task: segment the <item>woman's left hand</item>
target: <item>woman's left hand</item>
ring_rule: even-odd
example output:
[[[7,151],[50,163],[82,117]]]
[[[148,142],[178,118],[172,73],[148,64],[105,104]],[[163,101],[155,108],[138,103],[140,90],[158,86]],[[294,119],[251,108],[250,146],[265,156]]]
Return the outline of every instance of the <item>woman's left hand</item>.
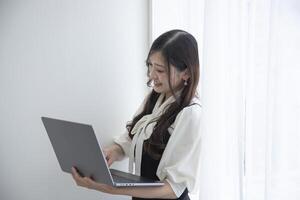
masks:
[[[115,187],[105,184],[103,184],[95,182],[95,181],[88,177],[84,177],[80,176],[76,169],[73,166],[72,169],[72,176],[78,186],[85,187],[85,188],[97,190],[102,192],[112,194],[116,194],[117,187],[116,189]]]

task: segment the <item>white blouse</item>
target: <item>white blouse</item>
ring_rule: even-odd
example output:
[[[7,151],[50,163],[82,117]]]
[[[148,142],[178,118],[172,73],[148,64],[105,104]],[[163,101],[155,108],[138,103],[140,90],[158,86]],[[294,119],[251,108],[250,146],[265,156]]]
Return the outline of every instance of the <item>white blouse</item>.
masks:
[[[178,114],[173,124],[169,128],[168,130],[171,135],[159,163],[156,174],[159,179],[168,181],[177,197],[181,195],[186,187],[190,193],[197,184],[197,177],[199,173],[201,141],[200,127],[201,109],[200,103],[198,98],[194,98],[190,106],[186,107],[180,112]],[[148,123],[153,120],[158,118],[171,103],[176,99],[172,96],[163,102],[164,95],[160,95],[154,107],[152,114],[146,115],[141,118],[132,129],[131,133],[134,135],[132,140],[128,135],[128,131],[121,135],[115,138],[114,142],[120,145],[124,151],[125,155],[129,157],[129,171],[132,172],[135,167],[135,174],[140,175],[141,162],[142,158],[143,142],[150,137],[157,122]],[[148,97],[147,97],[139,108],[135,115],[139,114],[143,109]]]

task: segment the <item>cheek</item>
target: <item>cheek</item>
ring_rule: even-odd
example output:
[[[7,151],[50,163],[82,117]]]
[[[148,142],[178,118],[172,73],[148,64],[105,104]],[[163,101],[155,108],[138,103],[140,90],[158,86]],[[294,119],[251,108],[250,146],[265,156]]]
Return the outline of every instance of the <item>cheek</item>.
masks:
[[[180,74],[173,74],[173,76],[171,78],[171,82],[172,86],[176,86],[180,84],[181,83],[181,79],[179,75]]]
[[[170,73],[170,81],[172,85],[176,84],[178,77],[177,79],[177,74],[174,73],[174,71],[171,75]]]
[[[160,74],[159,73],[158,78],[161,83],[167,83],[168,82],[168,78],[167,74]]]

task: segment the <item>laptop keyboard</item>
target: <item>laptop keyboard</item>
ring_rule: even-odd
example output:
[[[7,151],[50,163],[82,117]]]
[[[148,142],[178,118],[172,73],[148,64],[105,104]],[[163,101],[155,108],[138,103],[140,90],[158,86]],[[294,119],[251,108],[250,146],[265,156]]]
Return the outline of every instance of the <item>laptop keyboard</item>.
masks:
[[[128,173],[127,173],[120,171],[114,170],[110,170],[113,177],[114,181],[124,183],[130,182],[134,182],[138,183],[141,182],[141,178],[138,176]]]

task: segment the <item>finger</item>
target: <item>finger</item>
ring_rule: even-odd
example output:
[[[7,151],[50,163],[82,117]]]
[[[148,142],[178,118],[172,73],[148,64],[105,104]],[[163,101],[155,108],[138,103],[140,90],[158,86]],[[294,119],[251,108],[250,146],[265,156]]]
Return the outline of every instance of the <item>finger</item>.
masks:
[[[89,184],[94,183],[94,182],[91,178],[87,177],[83,177],[80,175],[75,167],[72,167],[72,175],[78,184],[78,185],[83,186],[87,186]]]
[[[74,167],[72,167],[71,170],[71,174],[74,180],[76,181],[77,179],[76,175],[76,171]]]
[[[105,154],[105,158],[107,162],[110,160],[110,156],[107,154]]]
[[[79,178],[75,179],[75,181],[78,187],[79,186],[84,187],[88,187],[88,184],[86,180],[83,179],[85,178],[80,178],[78,179]]]
[[[72,173],[71,173],[73,178],[78,186],[83,186],[83,180],[81,179],[83,179],[78,173],[75,167],[72,167]]]
[[[103,149],[103,152],[106,156],[108,152],[106,149]]]
[[[108,166],[110,167],[113,162],[112,159],[108,159],[107,162]]]
[[[77,178],[80,177],[75,167],[71,167],[73,168],[71,169],[73,177]]]
[[[84,181],[87,185],[91,185],[95,183],[88,177],[84,177],[84,179],[83,177]]]
[[[84,183],[84,187],[86,187],[90,189],[92,189],[96,188],[96,182],[95,182],[91,179],[88,177],[84,177],[83,179]]]

